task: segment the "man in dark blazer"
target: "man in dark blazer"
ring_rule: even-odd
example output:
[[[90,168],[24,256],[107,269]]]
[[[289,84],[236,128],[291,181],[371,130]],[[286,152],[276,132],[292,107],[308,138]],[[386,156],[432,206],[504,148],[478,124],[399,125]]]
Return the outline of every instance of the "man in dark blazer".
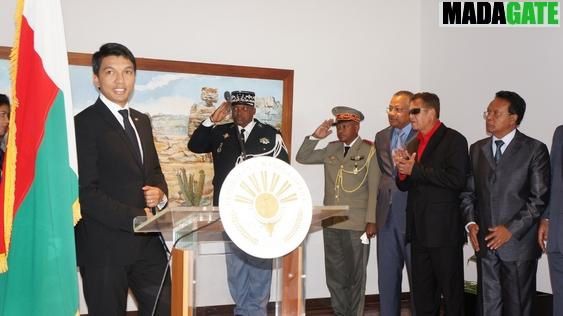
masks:
[[[378,280],[380,303],[380,315],[385,316],[400,316],[400,308],[403,265],[406,266],[411,289],[412,287],[410,243],[405,241],[406,213],[407,193],[399,190],[396,185],[395,180],[396,171],[392,158],[392,152],[405,146],[416,134],[409,121],[409,106],[413,94],[408,91],[398,91],[391,98],[387,112],[390,126],[378,132],[375,137],[376,154],[381,174],[378,190],[376,212],[377,236],[377,254]],[[414,304],[411,305],[414,311]]]
[[[551,186],[549,202],[546,210],[542,217],[538,234],[538,239],[541,249],[547,252],[550,274],[551,285],[553,296],[553,316],[563,316],[563,218],[562,214],[563,210],[563,124],[554,131],[550,156],[551,164]]]
[[[79,179],[79,200],[81,205],[82,217],[76,228],[77,257],[83,282],[83,289],[89,315],[125,315],[128,289],[132,291],[137,301],[140,315],[151,315],[158,291],[167,263],[165,248],[157,234],[134,234],[133,229],[133,220],[136,216],[151,215],[150,208],[163,208],[166,204],[167,186],[159,162],[153,139],[151,124],[147,116],[129,107],[129,99],[134,89],[136,65],[134,56],[124,45],[113,43],[103,44],[92,58],[94,84],[101,94],[95,103],[75,116]],[[157,315],[170,315],[170,280],[168,274],[159,300]]]
[[[546,206],[549,192],[549,156],[547,148],[544,144],[521,133],[517,129],[523,119],[526,103],[517,93],[509,91],[499,91],[484,113],[487,133],[493,135],[471,145],[470,152],[471,166],[466,190],[463,194],[462,207],[465,215],[470,241],[477,254],[478,290],[478,314],[487,316],[504,315],[532,315],[532,300],[535,294],[537,261],[541,251],[537,243],[538,222]]]
[[[406,235],[407,242],[411,242],[412,260],[413,291],[417,316],[426,315],[438,315],[440,309],[441,297],[443,297],[446,315],[456,316],[463,315],[463,259],[462,246],[465,240],[459,196],[465,185],[468,161],[467,142],[464,136],[452,129],[447,127],[439,120],[440,104],[438,96],[432,93],[424,92],[413,95],[410,107],[410,118],[413,128],[419,130],[416,139],[407,145],[407,150],[397,150],[393,156],[398,172],[396,180],[400,190],[408,191]]]
[[[256,110],[255,105],[255,93],[250,91],[232,91],[229,102],[224,102],[210,117],[202,122],[194,132],[188,143],[188,148],[195,153],[212,153],[214,170],[213,184],[214,188],[214,205],[218,205],[219,197],[222,185],[229,172],[239,163],[246,159],[261,156],[272,156],[289,163],[289,157],[281,136],[277,129],[254,118]],[[233,243],[227,242],[226,247],[227,254],[226,258],[229,289],[236,306],[234,311],[235,315],[266,315],[271,285],[272,267],[272,259],[257,258],[245,253]],[[231,111],[233,122],[220,125],[215,124],[224,120]]]

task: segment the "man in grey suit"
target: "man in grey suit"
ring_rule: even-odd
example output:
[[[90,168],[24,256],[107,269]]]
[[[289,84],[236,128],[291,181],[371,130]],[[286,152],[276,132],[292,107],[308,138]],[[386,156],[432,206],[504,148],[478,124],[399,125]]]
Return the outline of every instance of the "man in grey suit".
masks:
[[[562,214],[563,210],[563,125],[560,125],[554,132],[551,150],[551,186],[550,197],[547,209],[542,218],[538,234],[539,243],[542,250],[547,252],[550,273],[550,277],[553,296],[553,316],[563,316],[563,223],[562,225],[563,218]],[[547,248],[545,243],[549,240]]]
[[[499,91],[483,114],[486,121],[486,130],[493,136],[481,140],[470,146],[471,171],[468,178],[467,189],[462,195],[462,208],[465,214],[469,238],[477,256],[478,288],[478,314],[487,316],[504,315],[532,315],[532,301],[536,288],[537,261],[541,253],[537,242],[538,222],[546,207],[549,191],[550,172],[549,167],[549,155],[546,145],[537,140],[527,136],[517,130],[523,118],[526,106],[525,102],[517,93],[508,91]]]
[[[358,136],[361,121],[364,117],[362,113],[349,107],[335,107],[332,111],[336,118],[336,123],[331,119],[324,121],[311,136],[306,137],[296,156],[297,161],[304,164],[324,164],[325,174],[324,205],[347,205],[351,208],[346,219],[323,228],[325,258],[326,282],[331,295],[331,302],[334,314],[346,316],[363,315],[365,298],[366,270],[369,254],[369,240],[376,234],[375,210],[380,173],[373,144]],[[319,141],[332,133],[331,126],[336,125],[338,141],[333,141],[323,148],[315,149]]]
[[[378,191],[378,197],[376,210],[377,240],[378,280],[380,302],[380,316],[400,315],[400,301],[403,265],[406,265],[410,284],[411,276],[411,263],[410,244],[407,244],[405,237],[406,216],[407,192],[402,192],[397,188],[395,180],[396,172],[392,157],[392,152],[405,146],[416,134],[410,123],[409,114],[409,106],[413,93],[406,91],[398,91],[391,98],[387,112],[390,126],[378,132],[375,137],[375,143],[378,163],[381,173]]]

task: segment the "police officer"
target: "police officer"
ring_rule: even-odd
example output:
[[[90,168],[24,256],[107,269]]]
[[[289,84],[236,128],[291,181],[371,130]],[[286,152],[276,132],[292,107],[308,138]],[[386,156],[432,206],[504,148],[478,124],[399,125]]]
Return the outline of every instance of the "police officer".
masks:
[[[303,164],[324,164],[325,180],[324,205],[348,205],[350,208],[348,218],[336,220],[323,230],[326,280],[331,296],[331,304],[336,315],[363,315],[366,279],[366,270],[369,254],[369,239],[376,234],[375,212],[380,173],[373,143],[362,139],[358,134],[364,115],[359,111],[350,107],[338,106],[332,109],[335,119],[325,120],[312,135],[306,137],[297,154],[296,160]],[[320,149],[314,149],[319,141],[332,133],[331,126],[336,126],[337,140]]]
[[[255,93],[250,91],[234,91],[230,93],[230,99],[223,103],[208,119],[204,120],[194,132],[188,143],[188,149],[195,153],[212,153],[214,170],[213,184],[214,188],[213,204],[218,206],[219,196],[223,182],[230,171],[239,163],[246,159],[259,156],[272,156],[289,163],[288,154],[280,134],[277,129],[254,118],[256,112],[255,103]],[[229,290],[236,305],[234,315],[266,315],[272,276],[272,259],[257,258],[247,254],[231,243],[226,243],[226,250],[230,254],[226,255]],[[224,120],[231,111],[233,122],[220,125],[215,124]]]

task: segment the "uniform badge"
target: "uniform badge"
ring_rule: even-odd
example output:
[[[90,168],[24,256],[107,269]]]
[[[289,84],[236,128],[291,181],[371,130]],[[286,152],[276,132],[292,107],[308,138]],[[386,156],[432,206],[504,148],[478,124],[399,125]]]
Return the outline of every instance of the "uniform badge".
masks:
[[[262,144],[266,145],[270,143],[269,139],[265,137],[262,138],[261,139],[260,137],[259,142]]]
[[[230,135],[228,133],[224,133],[226,134],[223,134],[223,138],[225,139],[229,138]]]

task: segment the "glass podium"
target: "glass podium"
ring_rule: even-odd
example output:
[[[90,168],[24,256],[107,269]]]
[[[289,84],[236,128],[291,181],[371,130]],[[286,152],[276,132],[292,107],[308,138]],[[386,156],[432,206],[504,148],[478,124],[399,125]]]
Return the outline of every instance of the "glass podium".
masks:
[[[171,275],[172,279],[172,316],[195,316],[199,310],[206,309],[217,312],[212,306],[231,305],[226,277],[219,272],[224,270],[214,268],[214,265],[224,265],[225,248],[224,243],[231,242],[224,231],[220,218],[218,207],[172,207],[164,210],[149,219],[145,216],[135,217],[133,224],[136,233],[161,232],[165,240],[173,244],[171,253],[172,257]],[[305,279],[303,246],[299,246],[292,252],[280,258],[274,259],[270,303],[274,305],[274,315],[305,315],[305,310],[304,279]],[[322,221],[332,218],[347,216],[348,206],[320,206],[314,207],[309,234],[322,229]],[[227,301],[219,299],[224,296],[228,297]]]

